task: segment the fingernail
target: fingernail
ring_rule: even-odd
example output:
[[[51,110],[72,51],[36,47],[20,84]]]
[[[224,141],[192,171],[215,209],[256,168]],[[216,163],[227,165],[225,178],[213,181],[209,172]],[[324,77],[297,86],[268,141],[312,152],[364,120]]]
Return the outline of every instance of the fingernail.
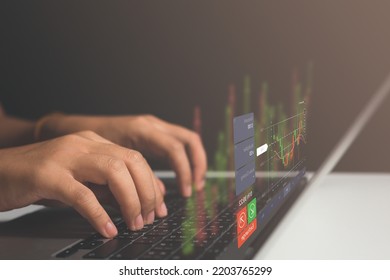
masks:
[[[146,224],[151,224],[153,223],[155,218],[155,214],[154,211],[150,211],[152,212],[149,212],[149,214],[147,214],[145,221]]]
[[[108,237],[113,238],[111,237],[115,237],[118,233],[117,229],[112,222],[107,222],[105,229],[107,236]]]
[[[165,202],[163,202],[160,206],[159,211],[159,215],[163,217],[167,216],[168,212]]]
[[[187,185],[184,189],[183,192],[183,196],[188,197],[190,197],[192,193],[192,187],[191,185]]]
[[[138,215],[134,221],[133,230],[138,230],[143,228],[144,226],[144,222],[141,214],[139,215]]]

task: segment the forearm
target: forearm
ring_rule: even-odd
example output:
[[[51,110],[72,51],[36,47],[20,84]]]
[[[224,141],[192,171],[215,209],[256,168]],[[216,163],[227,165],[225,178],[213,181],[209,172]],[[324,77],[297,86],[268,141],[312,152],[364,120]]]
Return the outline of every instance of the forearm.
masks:
[[[0,148],[10,147],[23,145],[45,140],[84,130],[91,130],[99,133],[100,124],[106,119],[103,117],[75,116],[54,113],[43,117],[36,122],[17,118],[4,115],[0,115]]]
[[[33,143],[34,141],[34,132],[35,122],[16,118],[7,116],[0,116],[0,148],[10,147],[14,146],[18,146]]]

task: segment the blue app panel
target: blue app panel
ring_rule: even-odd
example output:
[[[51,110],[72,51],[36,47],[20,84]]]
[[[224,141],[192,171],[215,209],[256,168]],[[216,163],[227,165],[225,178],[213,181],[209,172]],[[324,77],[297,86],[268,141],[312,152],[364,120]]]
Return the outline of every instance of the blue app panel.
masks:
[[[250,113],[236,117],[233,119],[234,139],[234,144],[238,144],[240,142],[249,138],[254,137],[254,113]]]
[[[254,161],[255,155],[255,151],[254,147],[255,143],[254,144],[254,139],[253,137],[239,143],[239,144],[235,145],[235,170],[239,169],[249,162]]]
[[[236,195],[238,195],[246,190],[250,186],[255,183],[255,154],[254,131],[254,116],[253,112],[247,114],[236,117],[233,119],[234,143],[235,167]]]
[[[240,169],[235,171],[236,192],[236,196],[244,191],[250,186],[255,183],[255,163],[256,162],[252,161],[250,162]]]

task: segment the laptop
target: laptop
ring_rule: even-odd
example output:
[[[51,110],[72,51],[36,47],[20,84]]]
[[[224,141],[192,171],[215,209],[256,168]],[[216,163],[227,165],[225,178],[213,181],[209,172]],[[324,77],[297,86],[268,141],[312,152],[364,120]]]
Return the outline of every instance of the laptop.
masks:
[[[267,83],[262,84],[260,94],[256,97],[250,96],[250,78],[244,78],[243,100],[239,101],[233,90],[229,92],[224,127],[220,129],[216,128],[218,143],[213,155],[214,160],[207,175],[205,189],[188,198],[181,197],[176,191],[175,181],[173,172],[155,172],[165,182],[168,191],[165,198],[169,214],[138,231],[130,231],[124,223],[119,213],[114,208],[108,210],[120,233],[113,239],[105,239],[99,234],[73,209],[65,208],[44,208],[0,224],[0,259],[187,259],[251,259],[300,195],[310,185],[316,183],[332,169],[386,97],[390,89],[390,75],[385,81],[320,168],[308,181],[306,161],[307,163],[306,145],[310,138],[306,130],[307,120],[310,116],[311,72],[309,64],[308,78],[304,84],[296,80],[293,89],[293,95],[285,95],[275,98],[269,94]],[[201,133],[200,129],[202,120],[198,108],[194,115],[194,129]],[[242,110],[236,110],[241,104]]]

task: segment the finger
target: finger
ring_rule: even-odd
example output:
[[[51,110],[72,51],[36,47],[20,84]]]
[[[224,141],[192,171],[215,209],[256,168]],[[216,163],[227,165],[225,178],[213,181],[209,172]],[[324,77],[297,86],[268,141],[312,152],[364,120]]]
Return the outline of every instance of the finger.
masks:
[[[161,202],[161,193],[155,184],[154,176],[150,167],[142,155],[142,154],[137,151],[128,149],[117,145],[106,144],[104,145],[95,147],[96,151],[102,153],[112,156],[114,156],[124,161],[125,164],[132,177],[141,205],[141,209],[144,223],[149,224],[153,223],[155,217],[156,195],[156,191],[159,191],[159,199]]]
[[[182,195],[186,197],[191,196],[192,190],[192,177],[190,164],[184,145],[178,140],[172,136],[168,134],[163,134],[156,132],[152,132],[149,138],[149,147],[151,147],[161,156],[168,158],[171,166],[175,172],[178,184]]]
[[[161,179],[160,179],[156,176],[155,175],[156,183],[158,186],[162,194],[165,195],[166,193],[166,189],[165,185]]]
[[[194,182],[198,190],[202,189],[204,186],[204,180],[207,169],[207,159],[205,150],[199,135],[192,131],[177,125],[171,124],[157,118],[153,118],[152,121],[159,124],[159,129],[164,128],[164,131],[175,137],[184,144],[187,148],[189,153],[190,161],[193,171],[193,176]]]
[[[161,204],[162,199],[162,195],[155,183],[154,177],[152,171],[144,158],[141,153],[131,150],[125,148],[121,148],[122,152],[122,157],[128,169],[132,175],[140,201],[141,201],[142,215],[143,215],[145,224],[150,224],[154,222],[155,216],[156,200]]]
[[[161,218],[167,216],[168,212],[166,205],[164,201],[163,192],[161,191],[161,187],[162,181],[158,182],[159,179],[152,173],[151,175],[154,181],[154,185],[156,196],[155,212],[157,217]]]
[[[154,222],[155,216],[159,217],[163,217],[167,215],[167,209],[163,199],[163,193],[161,189],[165,192],[165,188],[162,182],[156,178],[146,161],[140,153],[125,148],[114,146],[107,146],[105,150],[110,154],[123,158],[131,174],[137,190],[138,195],[140,199],[145,224],[150,224]]]
[[[189,131],[183,131],[179,128],[177,133],[177,137],[186,144],[192,166],[194,182],[197,190],[203,189],[205,183],[204,179],[206,174],[207,168],[207,160],[205,151],[202,143],[200,137],[196,133]]]
[[[129,228],[133,230],[141,229],[144,225],[143,218],[141,214],[141,203],[133,180],[124,161],[116,157],[99,154],[85,154],[79,157],[75,163],[75,171],[73,171],[73,175],[77,180],[82,182],[87,181],[97,184],[107,184],[109,188],[119,205],[122,214]]]
[[[136,151],[132,150],[113,144],[106,144],[104,145],[96,145],[94,149],[97,152],[103,153],[112,156],[116,156],[124,161],[132,177],[139,199],[141,203],[141,209],[144,223],[148,224],[153,223],[155,216],[156,197],[156,193],[154,177],[152,171],[146,161],[140,153]]]
[[[64,180],[60,180],[61,185],[56,188],[54,193],[53,198],[58,200],[66,204],[71,206],[90,222],[91,225],[102,235],[107,238],[112,238],[116,236],[118,232],[114,224],[104,209],[100,204],[91,190],[79,182],[72,178],[68,178]]]

